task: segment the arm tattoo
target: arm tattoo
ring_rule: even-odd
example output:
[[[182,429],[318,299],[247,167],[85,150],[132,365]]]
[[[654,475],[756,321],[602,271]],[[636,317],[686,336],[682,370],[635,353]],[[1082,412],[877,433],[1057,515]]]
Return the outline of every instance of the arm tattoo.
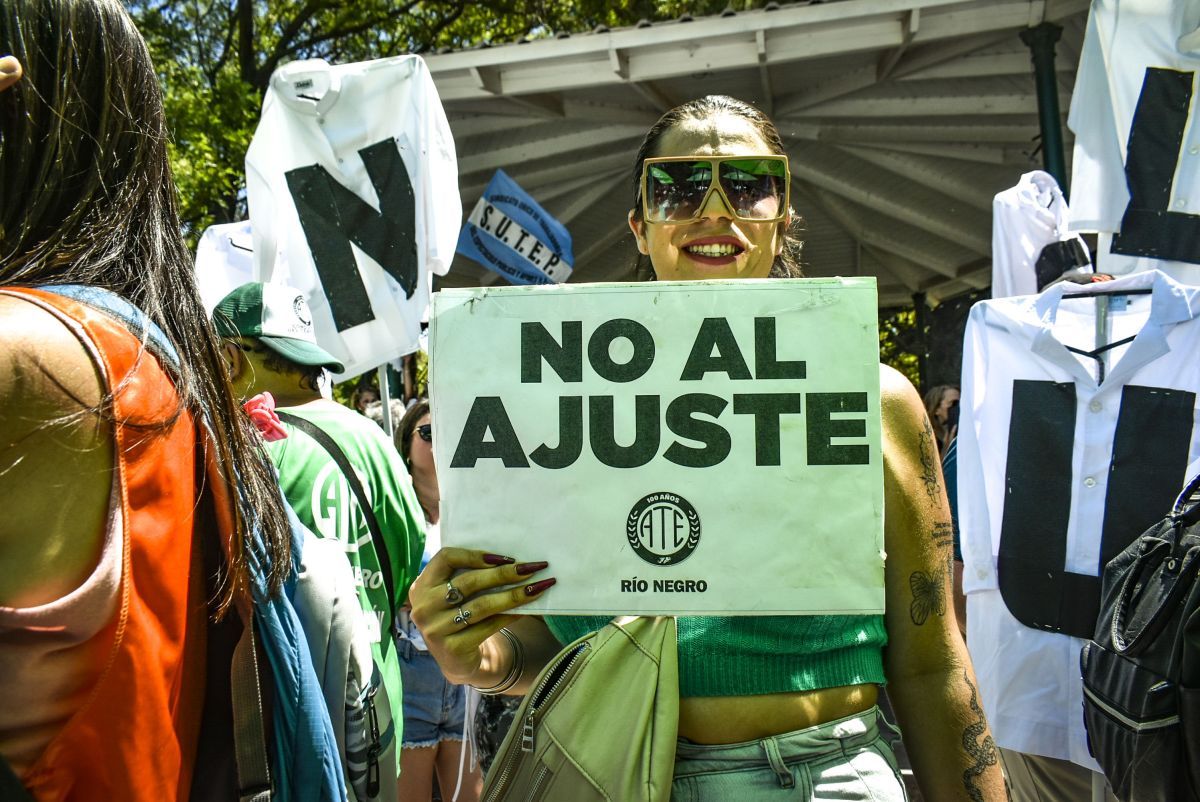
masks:
[[[934,545],[939,548],[952,547],[954,539],[954,533],[952,524],[948,522],[936,522],[933,527],[931,538]]]
[[[937,503],[941,495],[940,484],[938,476],[938,454],[934,439],[934,433],[930,423],[927,419],[924,424],[924,430],[919,438],[919,452],[922,469],[922,480],[924,484],[925,491],[931,502]]]
[[[913,599],[910,605],[910,613],[911,619],[915,625],[919,626],[924,624],[932,613],[944,617],[946,610],[946,596],[943,578],[936,574],[932,574],[921,571],[917,571],[910,575],[910,588],[913,595]]]
[[[981,790],[975,782],[990,766],[996,765],[999,759],[998,754],[993,738],[989,735],[978,741],[979,737],[986,731],[987,725],[982,708],[979,704],[977,691],[971,682],[969,673],[964,670],[964,679],[970,692],[969,706],[976,720],[963,731],[962,742],[965,750],[972,759],[972,764],[962,775],[967,793],[972,802],[981,802],[984,798]]]

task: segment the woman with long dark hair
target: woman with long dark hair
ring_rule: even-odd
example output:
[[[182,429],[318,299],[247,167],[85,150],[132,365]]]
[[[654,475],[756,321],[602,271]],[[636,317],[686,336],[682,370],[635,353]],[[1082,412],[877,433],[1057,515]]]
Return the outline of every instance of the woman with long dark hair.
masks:
[[[917,392],[897,371],[880,366],[885,498],[886,616],[684,616],[679,619],[680,717],[673,798],[693,800],[825,799],[900,800],[906,796],[876,703],[884,682],[901,723],[917,777],[927,799],[1002,799],[1006,795],[996,753],[978,697],[969,660],[949,607],[950,520],[939,472],[921,458],[934,450],[933,435]],[[634,203],[628,219],[641,254],[648,257],[657,280],[686,280],[798,276],[786,154],[774,125],[758,109],[731,98],[711,95],[670,110],[649,130],[634,164]],[[480,551],[446,548],[436,555],[411,589],[412,614],[448,678],[492,691],[522,693],[560,646],[604,625],[606,618],[581,616],[515,617],[510,611],[552,589],[554,578],[539,579],[546,563],[522,562]]]
[[[5,0],[0,10],[0,110],[0,499],[0,700],[0,755],[37,799],[187,799],[198,752],[215,746],[201,741],[206,692],[228,680],[229,654],[206,669],[223,624],[240,629],[255,601],[277,597],[293,568],[291,532],[274,474],[258,446],[257,434],[229,389],[219,346],[195,287],[191,258],[181,235],[161,95],[145,43],[117,0]],[[228,795],[219,775],[194,778],[214,796]]]

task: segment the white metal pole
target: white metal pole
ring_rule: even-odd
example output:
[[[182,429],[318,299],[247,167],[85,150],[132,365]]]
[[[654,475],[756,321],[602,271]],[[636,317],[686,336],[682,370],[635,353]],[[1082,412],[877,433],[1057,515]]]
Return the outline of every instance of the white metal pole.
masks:
[[[391,415],[390,396],[388,378],[388,366],[386,363],[378,367],[378,373],[380,392],[380,398],[382,405],[382,415],[383,427],[389,438],[393,438],[394,426]]]

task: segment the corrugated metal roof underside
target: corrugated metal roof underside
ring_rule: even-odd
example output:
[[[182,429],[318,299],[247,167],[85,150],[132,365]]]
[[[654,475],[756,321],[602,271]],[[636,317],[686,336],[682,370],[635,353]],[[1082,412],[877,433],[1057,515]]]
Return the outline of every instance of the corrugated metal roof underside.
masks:
[[[546,40],[431,56],[427,59],[455,134],[464,207],[472,209],[493,171],[501,167],[571,230],[576,258],[574,281],[631,279],[635,253],[625,220],[632,201],[632,157],[647,128],[672,105],[706,94],[728,94],[753,103],[772,116],[785,140],[793,172],[793,204],[805,221],[804,260],[808,276],[876,275],[882,305],[904,304],[918,291],[936,300],[990,283],[991,198],[1030,169],[1040,168],[1038,108],[1029,48],[1018,38],[1021,31],[1046,20],[1063,26],[1056,66],[1068,161],[1072,139],[1065,122],[1087,14],[1088,0],[840,0]],[[460,256],[439,286],[468,286],[502,279]]]

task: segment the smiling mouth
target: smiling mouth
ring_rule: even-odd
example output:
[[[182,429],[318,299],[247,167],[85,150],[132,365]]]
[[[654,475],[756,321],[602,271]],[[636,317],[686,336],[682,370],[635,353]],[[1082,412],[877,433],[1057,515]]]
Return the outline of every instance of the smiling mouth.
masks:
[[[712,243],[708,244],[702,244],[685,246],[683,250],[690,255],[712,258],[725,258],[737,256],[742,253],[744,249],[741,246],[729,243]]]

